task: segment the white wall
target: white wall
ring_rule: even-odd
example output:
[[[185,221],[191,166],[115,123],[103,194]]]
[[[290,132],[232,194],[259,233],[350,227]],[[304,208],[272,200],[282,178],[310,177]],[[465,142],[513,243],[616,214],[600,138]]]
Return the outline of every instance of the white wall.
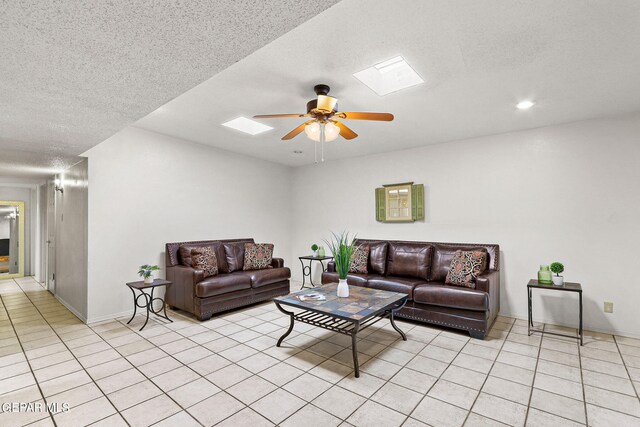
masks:
[[[132,309],[132,295],[124,283],[137,280],[137,267],[146,263],[156,263],[164,270],[165,243],[176,241],[252,237],[259,242],[275,243],[275,256],[283,257],[290,254],[291,198],[291,168],[132,127],[122,131],[85,153],[90,163],[89,225],[88,318],[89,322],[129,313]]]
[[[80,319],[87,321],[87,262],[88,230],[88,163],[86,159],[56,176],[61,182],[63,193],[55,191],[55,212],[56,216],[55,235],[55,296]]]
[[[640,336],[640,318],[637,313],[640,296],[640,285],[635,269],[638,264],[637,247],[640,237],[640,165],[640,114],[622,117],[581,122],[449,143],[298,168],[293,172],[293,237],[291,259],[310,252],[309,245],[329,236],[329,230],[357,232],[360,237],[455,242],[498,243],[502,253],[501,314],[526,317],[526,283],[535,277],[539,264],[560,261],[566,265],[565,280],[583,283],[585,299],[585,323],[587,328]],[[387,184],[408,181],[425,184],[426,221],[406,224],[383,224],[375,221],[374,188]],[[576,324],[577,305],[573,296],[547,291],[537,293],[534,302],[534,317],[551,323]],[[614,314],[603,314],[603,301],[614,301]],[[292,268],[294,277],[300,277],[300,266]],[[362,136],[357,144],[367,144]],[[330,147],[325,157],[332,156]]]

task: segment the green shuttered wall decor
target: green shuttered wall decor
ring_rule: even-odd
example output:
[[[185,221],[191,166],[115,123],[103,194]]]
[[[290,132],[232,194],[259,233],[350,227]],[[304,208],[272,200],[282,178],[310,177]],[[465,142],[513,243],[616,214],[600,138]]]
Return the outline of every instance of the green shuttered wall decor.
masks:
[[[419,184],[407,183],[405,184],[399,184],[387,185],[375,189],[375,198],[376,220],[382,222],[409,222],[423,220],[425,219],[424,194],[424,184]],[[389,212],[387,196],[389,190],[393,191],[400,188],[410,189],[411,195],[411,201],[410,216],[399,218],[390,218],[386,215],[394,215]]]

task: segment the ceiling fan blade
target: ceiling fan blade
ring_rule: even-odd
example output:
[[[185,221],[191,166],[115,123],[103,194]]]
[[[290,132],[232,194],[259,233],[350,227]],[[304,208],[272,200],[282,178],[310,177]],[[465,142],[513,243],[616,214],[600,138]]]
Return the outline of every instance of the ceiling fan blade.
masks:
[[[311,120],[304,123],[303,123],[287,134],[280,139],[285,140],[289,140],[293,138],[302,132],[303,132],[306,125],[313,122],[315,120]]]
[[[352,130],[348,127],[342,123],[334,120],[330,120],[332,122],[338,126],[340,130],[340,135],[346,139],[349,140],[356,138],[358,135]]]
[[[338,100],[337,98],[326,95],[318,95],[317,104],[316,109],[329,112],[333,111],[336,105]]]
[[[394,115],[389,113],[362,112],[361,112],[338,112],[335,116],[343,119],[356,120],[363,120],[386,121],[391,121],[394,119]]]
[[[270,115],[254,115],[253,118],[293,118],[304,117],[308,117],[311,115],[307,114],[274,114]]]

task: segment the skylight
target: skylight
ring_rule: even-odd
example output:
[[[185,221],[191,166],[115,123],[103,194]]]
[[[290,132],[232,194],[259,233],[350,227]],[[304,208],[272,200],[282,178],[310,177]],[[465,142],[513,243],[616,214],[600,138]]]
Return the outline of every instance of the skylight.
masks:
[[[256,135],[268,131],[274,128],[264,124],[241,116],[235,119],[226,122],[221,125],[252,135]]]
[[[355,77],[379,95],[382,96],[423,83],[424,81],[400,55],[380,63],[354,74]]]

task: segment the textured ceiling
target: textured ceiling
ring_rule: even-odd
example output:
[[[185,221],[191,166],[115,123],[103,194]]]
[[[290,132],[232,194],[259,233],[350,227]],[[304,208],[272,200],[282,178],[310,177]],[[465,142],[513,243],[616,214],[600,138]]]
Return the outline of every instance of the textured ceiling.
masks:
[[[329,83],[342,111],[378,111],[395,113],[397,119],[390,123],[352,121],[348,124],[361,136],[349,143],[341,139],[329,144],[324,152],[327,159],[348,157],[624,113],[640,110],[640,1],[618,0],[614,2],[586,2],[579,0],[496,1],[492,0],[424,1],[344,0],[172,101],[138,122],[135,126],[294,166],[313,163],[313,145],[303,134],[288,143],[279,139],[303,119],[274,119],[262,121],[276,129],[256,136],[249,136],[223,127],[219,124],[240,115],[305,112],[305,103],[314,97],[312,86],[317,83]],[[380,97],[356,80],[351,74],[399,54],[403,55],[427,83],[420,86]],[[530,111],[517,111],[514,104],[523,99],[533,99],[538,103]],[[304,150],[302,155],[293,154],[293,150]],[[316,43],[320,34],[324,43]]]
[[[4,1],[0,3],[0,176],[23,176],[48,175],[53,170],[69,166],[77,161],[75,157],[175,97],[212,76],[339,1],[285,0],[270,2],[246,0],[188,1],[113,0],[108,2],[53,0],[36,2]]]

